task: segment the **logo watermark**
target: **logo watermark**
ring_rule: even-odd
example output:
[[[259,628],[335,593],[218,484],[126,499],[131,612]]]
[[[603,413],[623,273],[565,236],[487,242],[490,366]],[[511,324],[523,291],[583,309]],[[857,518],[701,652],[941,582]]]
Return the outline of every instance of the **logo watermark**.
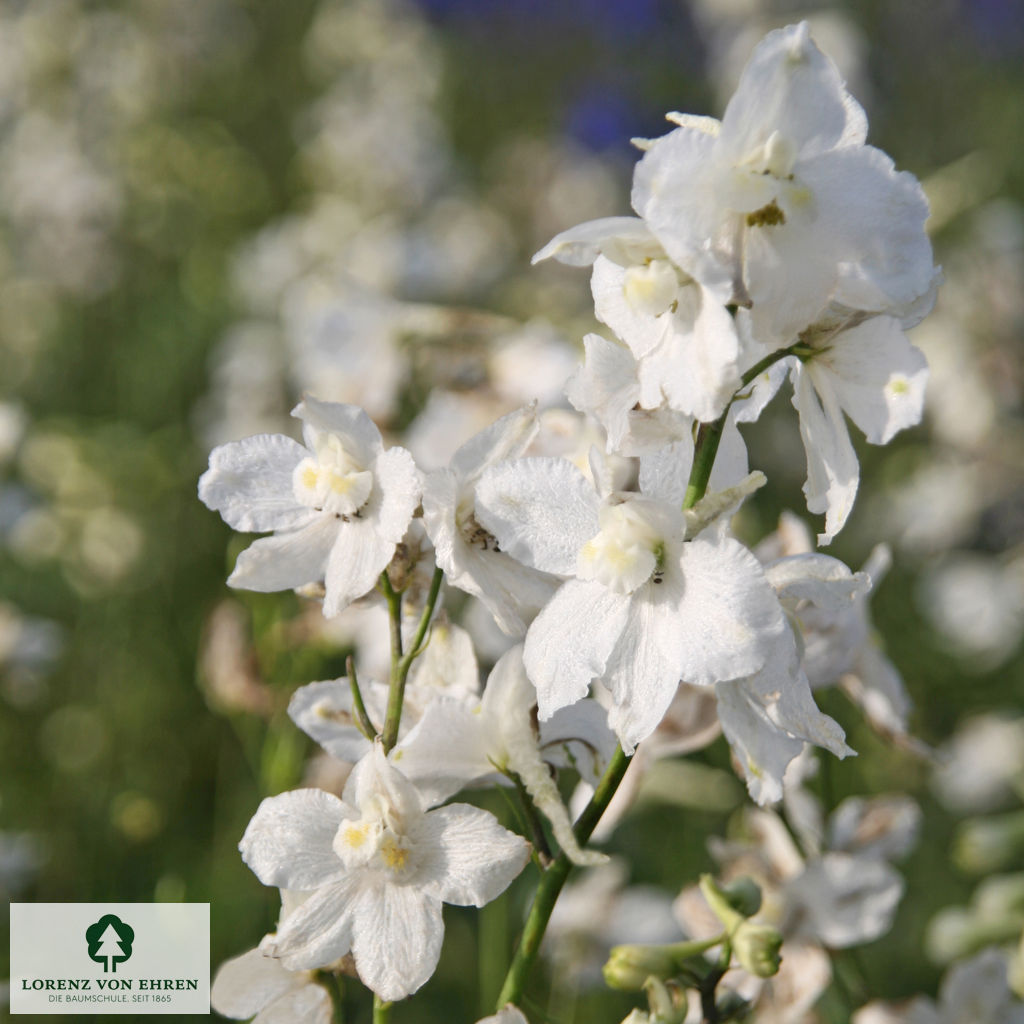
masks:
[[[10,904],[11,952],[10,1013],[72,1014],[209,1013],[209,904],[132,904],[116,903]]]

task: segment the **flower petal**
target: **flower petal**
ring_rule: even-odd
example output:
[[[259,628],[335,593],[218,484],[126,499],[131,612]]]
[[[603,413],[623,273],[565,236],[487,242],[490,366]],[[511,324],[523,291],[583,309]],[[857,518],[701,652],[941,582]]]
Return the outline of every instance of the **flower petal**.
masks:
[[[634,217],[609,217],[586,222],[568,229],[557,235],[532,257],[533,264],[553,257],[566,265],[583,266],[593,263],[602,252],[609,258],[622,265],[643,264],[648,257],[660,254],[661,248],[642,219]]]
[[[922,353],[910,343],[897,320],[889,317],[875,317],[839,334],[829,348],[812,359],[808,371],[816,382],[827,374],[840,406],[873,444],[887,444],[897,432],[920,422],[923,412],[925,386],[928,374],[927,363]]]
[[[502,827],[493,815],[481,809],[464,804],[452,804],[427,813],[418,825],[412,838],[418,853],[421,843],[425,850],[430,850],[429,859],[423,862],[423,872],[429,880],[426,890],[445,902],[457,905],[481,907],[501,894],[527,863],[530,853],[526,840]]]
[[[337,680],[310,683],[297,689],[289,702],[288,713],[294,723],[334,757],[344,761],[356,762],[370,750],[370,742],[356,726],[353,716],[352,692],[348,679],[343,677]],[[369,680],[364,680],[359,684],[368,714],[375,725],[382,727],[385,714],[389,690],[386,685]]]
[[[809,511],[826,514],[825,532],[818,535],[818,544],[828,544],[842,528],[852,509],[859,483],[859,466],[840,407],[826,375],[814,380],[807,366],[798,363],[794,368],[794,393],[792,401],[799,414],[799,425],[807,459],[808,475],[803,488]],[[815,389],[820,382],[821,390]]]
[[[591,681],[602,674],[627,620],[629,597],[611,591],[598,582],[568,580],[556,593],[534,621],[526,635],[523,658],[529,678],[537,688],[540,720],[546,720],[559,708],[572,704],[586,695]]]
[[[282,996],[252,1020],[252,1024],[320,1024],[333,1024],[333,1005],[330,994],[324,986],[312,981]]]
[[[212,1008],[222,1015],[237,1019],[248,1019],[288,991],[303,984],[305,978],[287,970],[276,960],[267,956],[259,949],[252,949],[221,964],[214,977],[210,994]]]
[[[358,875],[346,875],[318,889],[280,923],[276,934],[268,935],[261,944],[261,949],[269,955],[279,958],[285,967],[291,970],[312,970],[332,963],[349,952],[353,944],[353,919],[358,903],[366,893],[363,881]]]
[[[303,433],[308,447],[314,451],[323,435],[335,435],[340,439],[345,450],[363,468],[368,467],[382,447],[382,440],[379,430],[364,410],[355,405],[321,401],[308,395],[292,411],[292,415],[303,421]]]
[[[337,797],[317,789],[299,789],[264,799],[251,820],[239,845],[244,861],[264,884],[289,889],[312,890],[335,881],[343,874],[343,866],[331,847],[339,825],[351,812]]]
[[[593,486],[569,460],[560,458],[531,457],[500,463],[485,470],[478,484],[475,503],[477,518],[499,541],[502,551],[532,568],[561,575],[574,575],[581,546],[598,532],[598,496]]]
[[[688,683],[708,685],[724,680],[746,677],[761,668],[771,651],[773,642],[785,628],[782,609],[757,560],[746,548],[730,537],[713,541],[699,537],[684,544],[681,559],[684,589],[680,604],[676,641],[682,650],[681,677]]]
[[[416,991],[430,978],[437,966],[443,941],[444,929],[440,899],[413,886],[399,886],[380,880],[361,892],[352,908],[353,930],[352,949],[360,978],[382,1001],[401,1000]]]
[[[209,468],[199,479],[199,498],[210,508],[220,513],[227,524],[239,532],[261,532],[299,529],[318,517],[316,511],[297,502],[294,496],[292,477],[295,466],[309,454],[306,449],[287,436],[263,434],[219,446],[210,453]]]
[[[371,520],[353,519],[338,526],[336,539],[329,556],[324,577],[326,591],[322,613],[327,619],[336,616],[355,600],[371,591],[381,573],[387,566],[394,554],[396,542],[390,542],[379,534]]]
[[[233,571],[227,581],[229,586],[261,592],[270,592],[291,589],[323,580],[329,555],[338,535],[338,521],[332,516],[318,514],[316,519],[301,529],[258,539],[239,554]]]

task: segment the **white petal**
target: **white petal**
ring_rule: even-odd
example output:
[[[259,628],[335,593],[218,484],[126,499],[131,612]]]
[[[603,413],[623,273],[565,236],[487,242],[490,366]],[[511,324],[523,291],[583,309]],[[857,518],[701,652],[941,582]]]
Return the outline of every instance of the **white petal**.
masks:
[[[680,127],[655,141],[635,167],[631,203],[648,224],[671,258],[687,272],[712,290],[723,303],[731,299],[734,261],[729,248],[733,239],[722,237],[719,221],[719,205],[716,200],[715,137],[694,128]]]
[[[402,772],[388,760],[378,740],[370,752],[357,763],[347,781],[343,793],[343,800],[359,809],[364,814],[379,815],[381,804],[389,808],[393,816],[406,827],[411,827],[422,815],[422,803],[419,793]]]
[[[475,503],[478,521],[499,540],[502,551],[532,568],[561,575],[574,575],[578,553],[583,544],[598,533],[598,495],[582,473],[567,459],[531,457],[497,464],[486,470],[478,484]]]
[[[353,909],[353,952],[360,979],[384,1001],[399,1000],[415,992],[431,977],[439,960],[444,934],[440,900],[412,886],[397,886],[381,880],[371,889],[362,891]]]
[[[222,1015],[237,1019],[248,1019],[286,992],[304,984],[305,978],[287,970],[275,960],[266,956],[257,948],[225,961],[218,968],[212,983],[210,995],[212,1008]]]
[[[867,127],[864,112],[848,95],[835,65],[810,39],[807,22],[770,32],[759,44],[743,72],[738,86],[723,115],[720,138],[732,158],[739,160],[764,143],[776,131],[804,156],[826,151],[836,146],[863,143]]]
[[[783,601],[794,607],[800,601],[810,602],[818,609],[830,615],[839,615],[849,611],[854,598],[866,595],[871,586],[870,578],[864,573],[854,573],[840,560],[816,552],[788,556],[777,560],[765,567],[765,574]]]
[[[539,715],[542,720],[548,719],[559,708],[573,703],[585,696],[592,680],[603,674],[609,657],[625,625],[630,597],[612,592],[599,583],[569,580],[560,588],[534,621],[527,633],[524,649],[524,662],[529,677],[537,688]]]
[[[892,860],[906,856],[917,843],[922,817],[921,809],[912,798],[903,794],[869,798],[849,796],[836,809],[829,820],[829,848]]]
[[[335,881],[343,875],[343,866],[333,850],[332,843],[341,821],[351,813],[337,797],[317,789],[300,789],[264,799],[251,820],[239,845],[244,861],[264,884],[288,889],[311,890]]]
[[[854,702],[863,709],[872,725],[885,732],[897,735],[907,734],[909,714],[912,706],[899,671],[891,661],[878,647],[874,641],[869,640],[852,670],[841,679],[841,686]]]
[[[699,537],[684,544],[681,559],[684,588],[679,610],[678,641],[683,650],[682,679],[699,686],[746,676],[760,670],[771,650],[772,641],[785,629],[782,607],[753,555],[735,540],[724,538],[714,542]]]
[[[201,477],[199,483],[199,498],[210,508],[219,512],[230,527],[241,532],[261,532],[301,528],[317,517],[316,511],[298,503],[294,497],[292,477],[295,466],[309,454],[301,445],[286,436],[263,434],[220,446],[211,451],[209,468]]]
[[[340,878],[318,889],[304,902],[280,923],[276,934],[267,936],[261,944],[261,950],[280,959],[289,970],[312,970],[332,963],[350,951],[353,943],[353,919],[355,908],[364,895],[365,889],[358,875],[349,875]]]
[[[612,217],[586,222],[566,230],[557,235],[532,257],[532,264],[553,257],[563,263],[574,266],[584,266],[593,263],[601,253],[623,265],[642,263],[650,256],[657,256],[661,250],[649,229],[639,217]]]
[[[424,806],[433,806],[442,802],[469,784],[495,773],[494,757],[502,753],[490,722],[481,715],[479,706],[471,707],[460,701],[442,698],[428,705],[419,721],[391,754],[391,760],[415,786],[422,796]]]
[[[661,343],[666,333],[671,330],[671,318],[663,315],[659,316],[637,312],[627,300],[626,293],[627,269],[605,258],[598,258],[594,265],[591,281],[596,316],[621,338],[637,358],[647,355]],[[651,405],[657,406],[661,399],[655,396]]]
[[[384,541],[393,545],[401,540],[421,499],[422,481],[411,454],[405,448],[393,447],[380,453],[373,464],[375,483],[374,491],[362,514],[375,520],[375,529]]]
[[[431,852],[423,867],[430,879],[428,890],[446,903],[481,907],[501,894],[529,861],[529,844],[521,837],[503,828],[490,812],[464,804],[454,804],[428,812],[417,827],[413,840],[418,854],[421,846]]]
[[[540,723],[540,741],[541,751],[546,761],[559,766],[573,765],[584,779],[595,785],[615,750],[616,738],[608,723],[608,712],[595,700],[583,699],[570,706],[558,710],[547,720]]]
[[[743,771],[750,795],[757,803],[762,805],[781,801],[783,794],[782,781],[788,764],[802,752],[804,746],[803,742],[774,727],[760,703],[750,699],[742,682],[720,683],[715,689],[718,700],[718,713],[724,733]]]
[[[566,385],[566,394],[571,404],[579,411],[593,416],[606,430],[608,437],[608,451],[618,450],[629,429],[629,415],[639,400],[640,394],[635,357],[626,346],[594,334],[587,334],[584,339],[585,356],[583,365],[575,372]]]
[[[324,986],[311,982],[288,993],[277,1000],[255,1018],[251,1024],[333,1024],[333,1005],[330,994]]]
[[[648,583],[631,596],[628,618],[602,677],[611,690],[614,703],[608,721],[627,753],[632,752],[636,745],[652,733],[664,716],[675,695],[681,677],[684,658],[682,632],[679,628],[681,588],[678,573],[666,572],[660,584]]]
[[[830,239],[839,268],[838,287],[832,299],[850,308],[883,312],[908,305],[930,292],[934,273],[932,250],[924,225],[928,215],[928,204],[919,181],[907,172],[897,172],[890,157],[872,146],[839,149],[815,158],[799,169],[801,180],[814,193],[823,238]]]
[[[396,542],[389,542],[377,532],[371,520],[353,519],[338,526],[336,539],[329,556],[324,577],[326,591],[322,613],[327,619],[336,616],[353,601],[373,590],[378,578],[393,557]]]
[[[536,402],[502,417],[461,446],[452,458],[450,468],[462,480],[473,478],[487,466],[497,462],[521,456],[533,441],[539,429],[536,411]]]
[[[308,448],[315,449],[318,441],[324,434],[332,434],[339,437],[346,452],[362,467],[368,467],[382,447],[382,439],[378,429],[363,409],[354,405],[321,401],[307,395],[292,411],[292,415],[303,420],[303,432]]]
[[[841,853],[827,853],[822,857],[809,863],[803,875],[791,883],[788,894],[797,911],[802,910],[805,916],[801,931],[814,937],[827,947],[839,949],[870,942],[888,931],[904,888],[903,878],[895,870],[883,861]]]
[[[258,539],[239,554],[233,571],[227,581],[229,586],[263,592],[291,589],[324,579],[328,557],[338,535],[338,519],[318,514],[315,520],[301,529]]]
[[[317,742],[332,756],[344,761],[356,762],[368,752],[371,744],[354,723],[352,693],[348,678],[311,683],[297,689],[289,702],[288,714],[296,725]],[[389,689],[386,685],[364,679],[359,686],[370,718],[379,729],[383,726]]]
[[[872,444],[887,444],[898,431],[920,422],[923,411],[925,386],[928,374],[927,364],[922,353],[910,343],[897,321],[888,317],[875,317],[838,335],[828,350],[812,358],[809,371],[816,382],[826,373],[840,405]]]
[[[819,392],[807,366],[797,365],[794,369],[794,393],[792,401],[799,414],[799,424],[808,464],[808,477],[803,487],[809,511],[826,514],[825,532],[818,535],[818,544],[828,544],[841,529],[850,514],[859,484],[859,466],[840,407],[826,377],[820,380],[824,393]]]
[[[507,1004],[498,1014],[481,1019],[477,1024],[529,1024],[525,1016],[518,1008],[511,1004]]]

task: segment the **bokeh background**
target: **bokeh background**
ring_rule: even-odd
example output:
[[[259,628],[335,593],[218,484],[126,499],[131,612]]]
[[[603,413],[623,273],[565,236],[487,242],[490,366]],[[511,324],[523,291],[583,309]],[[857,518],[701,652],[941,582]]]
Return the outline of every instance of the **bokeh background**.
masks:
[[[666,110],[720,114],[746,56],[766,30],[805,17],[869,113],[870,139],[924,181],[934,207],[930,228],[947,279],[934,315],[912,335],[933,366],[926,421],[883,451],[860,445],[864,475],[858,507],[833,551],[856,569],[879,539],[892,544],[896,564],[873,601],[876,625],[914,700],[913,732],[946,766],[876,736],[838,693],[820,696],[862,756],[825,767],[815,785],[830,807],[847,794],[910,791],[925,809],[921,841],[903,866],[908,890],[890,935],[836,961],[841,984],[820,1007],[822,1021],[840,1021],[863,998],[934,991],[944,961],[993,941],[1013,941],[1024,921],[1024,689],[1024,381],[1024,8],[1014,0],[861,0],[814,6],[780,0],[141,0],[0,2],[0,893],[17,901],[186,900],[211,902],[214,963],[252,946],[275,921],[278,905],[241,863],[235,846],[260,798],[310,778],[312,746],[282,712],[298,684],[340,675],[353,634],[326,628],[296,596],[229,593],[223,579],[243,543],[194,497],[211,446],[261,430],[290,430],[287,412],[302,391],[361,404],[426,465],[439,465],[474,430],[536,395],[555,406],[584,332],[595,329],[585,273],[528,261],[555,232],[591,217],[627,214],[633,137],[661,134]],[[723,832],[744,799],[722,740],[691,759],[684,795],[649,794],[609,846],[628,857],[632,881],[673,893],[711,865],[705,839]],[[504,907],[446,914],[451,945],[435,978],[395,1020],[475,1020],[494,998],[528,884]],[[747,440],[772,484],[743,525],[751,541],[770,531],[783,508],[800,509],[804,466],[792,409],[783,395]],[[632,1004],[561,970],[554,986],[539,977],[531,1004],[538,1019],[618,1022]],[[367,1019],[367,1003],[352,989],[351,1020]]]

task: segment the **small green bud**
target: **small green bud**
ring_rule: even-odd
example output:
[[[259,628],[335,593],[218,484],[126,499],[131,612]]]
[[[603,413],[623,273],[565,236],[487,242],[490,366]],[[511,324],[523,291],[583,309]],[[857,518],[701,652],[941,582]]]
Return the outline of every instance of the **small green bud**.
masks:
[[[672,952],[671,947],[635,945],[620,945],[612,948],[609,958],[603,968],[604,978],[609,987],[623,991],[641,991],[648,979],[653,976],[660,979],[667,978],[676,972],[676,959]]]
[[[781,960],[779,953],[782,943],[782,937],[778,930],[771,926],[750,921],[744,921],[732,935],[732,947],[738,961],[748,971],[758,977],[765,978],[775,975],[778,971]]]
[[[699,888],[711,910],[730,934],[739,927],[745,918],[734,906],[727,893],[715,881],[710,875],[705,874],[700,877]]]
[[[672,981],[665,982],[651,975],[644,984],[644,989],[647,995],[650,1012],[649,1019],[651,1024],[684,1024],[688,1009],[688,1004],[685,990]]]
[[[760,910],[762,903],[762,896],[761,889],[755,881],[748,876],[743,876],[728,884],[721,886],[721,891],[732,908],[745,918],[753,917]]]

